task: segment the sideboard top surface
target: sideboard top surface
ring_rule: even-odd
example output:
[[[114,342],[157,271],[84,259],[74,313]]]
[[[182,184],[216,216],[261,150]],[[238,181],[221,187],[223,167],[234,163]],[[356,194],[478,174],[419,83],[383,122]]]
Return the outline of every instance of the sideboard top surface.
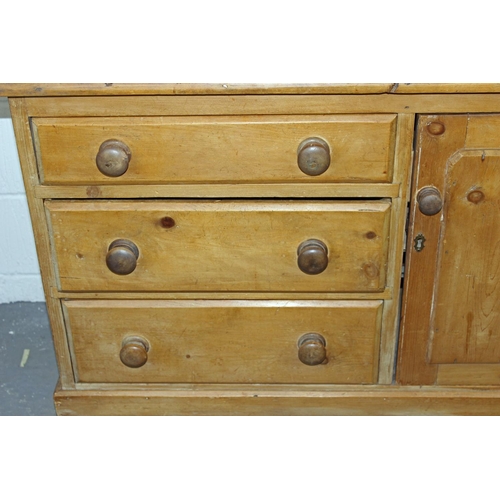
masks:
[[[316,95],[327,94],[419,94],[442,93],[460,94],[475,93],[500,93],[500,83],[361,83],[339,84],[272,84],[218,83],[168,83],[164,84],[124,83],[0,83],[0,96],[10,97],[59,96],[72,96],[99,95],[108,96],[131,95],[184,95],[211,94],[215,95],[264,94]]]

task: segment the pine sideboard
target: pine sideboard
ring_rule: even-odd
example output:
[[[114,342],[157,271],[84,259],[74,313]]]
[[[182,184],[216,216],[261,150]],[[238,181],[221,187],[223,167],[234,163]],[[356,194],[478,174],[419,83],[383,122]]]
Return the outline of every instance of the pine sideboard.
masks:
[[[0,84],[0,94],[9,100],[33,227],[60,376],[53,398],[58,415],[500,415],[500,84],[390,84],[257,85],[205,84]]]

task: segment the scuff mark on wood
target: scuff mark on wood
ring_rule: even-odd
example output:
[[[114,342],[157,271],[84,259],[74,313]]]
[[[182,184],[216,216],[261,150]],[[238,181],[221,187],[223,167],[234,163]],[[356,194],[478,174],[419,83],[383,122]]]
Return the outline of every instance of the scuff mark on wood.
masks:
[[[86,189],[86,193],[89,198],[97,198],[101,196],[102,194],[101,189],[97,186],[90,186]]]

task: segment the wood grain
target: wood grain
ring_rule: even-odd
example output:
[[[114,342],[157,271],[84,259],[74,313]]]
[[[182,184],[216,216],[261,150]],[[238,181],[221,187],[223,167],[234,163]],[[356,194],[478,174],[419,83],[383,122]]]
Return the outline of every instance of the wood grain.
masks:
[[[466,148],[478,148],[482,149],[495,148],[500,148],[500,138],[498,132],[500,129],[500,115],[469,115],[468,119],[467,134],[465,145]]]
[[[438,371],[437,384],[444,386],[500,386],[500,364],[439,364]]]
[[[212,94],[361,94],[398,93],[500,93],[500,84],[496,83],[391,83],[299,84],[262,84],[242,83],[238,84],[230,83],[208,84],[172,83],[156,84],[96,83],[1,83],[0,88],[0,96],[15,97],[40,96],[58,96],[81,95],[93,96],[100,95],[129,95]]]
[[[36,197],[44,199],[92,199],[129,198],[269,198],[388,198],[398,197],[400,190],[400,184],[383,184],[361,183],[351,184],[285,183],[249,184],[209,184],[149,185],[123,185],[117,186],[109,185],[73,186],[35,186],[34,191]]]
[[[51,297],[50,293],[51,287],[56,285],[55,273],[52,263],[49,232],[45,219],[43,200],[34,197],[34,186],[39,183],[36,161],[25,103],[24,99],[10,99],[10,108],[26,193],[35,240],[36,247],[46,302],[47,310],[52,332],[61,385],[64,389],[74,387],[74,380],[72,366],[66,338],[66,332],[59,299]]]
[[[66,301],[68,324],[74,346],[75,360],[80,382],[156,383],[160,382],[243,383],[372,383],[376,380],[378,365],[379,337],[382,301],[219,301],[209,300],[187,301]],[[328,362],[317,366],[308,366],[299,361],[297,342],[302,335],[311,332],[318,333],[326,339]],[[145,339],[150,345],[147,364],[138,369],[131,369],[121,363],[119,355],[123,339],[130,336],[137,336]]]
[[[396,159],[394,173],[394,178],[400,182],[401,190],[398,198],[392,200],[391,223],[391,237],[390,241],[387,280],[387,285],[393,290],[392,297],[384,302],[383,327],[381,338],[381,345],[379,383],[384,384],[389,384],[393,382],[399,328],[400,304],[401,273],[403,258],[403,252],[405,241],[406,209],[409,196],[409,184],[412,155],[412,145],[414,130],[414,115],[399,115],[396,145]]]
[[[306,292],[236,292],[232,291],[228,292],[204,292],[200,291],[186,292],[132,292],[128,291],[122,292],[60,292],[54,286],[51,290],[51,296],[55,298],[66,299],[88,299],[92,298],[99,299],[185,299],[216,299],[269,300],[298,300],[302,299],[307,300],[384,300],[393,298],[392,289],[386,288],[381,292]]]
[[[34,117],[86,117],[127,116],[170,116],[289,115],[363,114],[378,113],[434,114],[443,113],[500,113],[500,100],[496,94],[382,94],[378,95],[247,95],[234,96],[214,95],[137,96],[95,97],[60,97],[26,98],[29,116]]]
[[[246,94],[359,94],[381,93],[390,91],[395,84],[387,83],[304,84],[273,84],[237,83],[203,84],[175,83],[153,84],[101,83],[39,83],[35,84],[11,83],[1,83],[0,88],[0,96],[14,97],[19,96],[71,96],[124,95],[193,95],[228,94],[233,95]]]
[[[498,216],[500,207],[500,150],[493,151],[479,150],[450,160],[447,166],[443,213],[439,248],[438,279],[434,296],[434,320],[431,328],[434,332],[431,356],[431,363],[500,363],[500,225]],[[469,200],[469,194],[475,192],[479,198]],[[497,132],[500,137],[500,121]]]
[[[500,84],[496,83],[402,83],[393,85],[392,92],[397,93],[443,93],[447,94],[464,93],[500,93]]]
[[[403,298],[397,377],[397,381],[402,384],[430,385],[436,383],[437,367],[429,364],[429,347],[432,342],[432,303],[438,266],[437,259],[440,231],[440,214],[433,216],[425,216],[418,210],[416,199],[418,192],[423,186],[433,185],[443,193],[445,182],[445,167],[449,157],[464,145],[466,136],[467,116],[454,116],[433,115],[420,117],[417,130],[416,155],[413,173],[413,184],[411,196],[411,206],[405,267],[405,280]],[[441,135],[432,135],[428,130],[428,125],[434,122],[443,123],[446,131]],[[418,234],[423,234],[426,240],[424,250],[418,253],[414,247],[414,240]]]
[[[11,101],[15,126],[63,387],[56,390],[55,399],[59,414],[269,414],[274,415],[385,414],[500,414],[497,290],[497,232],[500,110],[500,84],[204,85],[40,84],[20,85],[0,84],[0,93],[33,96]],[[297,142],[316,131],[319,125],[343,157],[326,172],[333,177],[308,178],[295,169]],[[110,133],[133,142],[135,155],[126,178],[99,180],[95,166],[95,149]],[[299,328],[318,330],[337,351],[337,365],[294,368]],[[151,375],[116,365],[123,332],[131,329],[151,335]],[[137,240],[140,248],[139,268],[127,277],[112,275],[103,264],[109,242],[122,237]],[[297,275],[296,248],[303,239],[324,238],[332,257],[326,272],[317,276]],[[404,242],[405,204],[410,198],[411,206],[397,383],[424,385],[418,388],[390,386],[398,320],[399,264]],[[420,187],[436,185],[445,194],[444,216],[424,217],[414,203]],[[407,190],[414,114],[420,114],[411,198]],[[439,120],[446,128],[442,136],[429,134],[427,124]],[[417,233],[426,234],[426,248],[419,254],[412,247]],[[472,188],[487,195],[471,207],[465,203]],[[173,331],[185,322],[190,327],[181,335],[164,334],[162,325]],[[154,174],[169,153],[175,157],[159,175]],[[163,217],[175,218],[174,228],[160,227]],[[171,139],[167,153],[158,145],[167,134]],[[190,157],[175,146],[187,141]],[[430,386],[479,386],[481,390]],[[209,202],[210,197],[241,199]],[[349,198],[349,202],[331,201],[334,197]],[[154,198],[137,203],[129,198]],[[361,201],[365,197],[392,200]],[[181,168],[186,157],[191,169]],[[320,368],[313,377],[307,369]],[[166,197],[186,200],[159,201]],[[67,337],[64,322],[72,329]]]
[[[77,184],[137,184],[206,183],[299,182],[303,183],[362,182],[392,182],[396,115],[337,115],[333,116],[289,117],[191,117],[63,119],[33,119],[32,126],[40,148],[38,154],[42,183],[48,185]],[[331,164],[327,171],[320,176],[307,176],[297,166],[297,149],[303,140],[311,137],[322,137],[330,146]],[[128,170],[120,177],[107,177],[96,168],[96,155],[101,144],[110,139],[120,140],[130,148],[132,156]]]
[[[362,390],[338,390],[336,386],[324,386],[320,388],[282,387],[277,390],[269,389],[265,386],[246,386],[233,389],[217,390],[194,388],[187,390],[112,390],[65,391],[57,389],[54,395],[56,410],[59,415],[261,415],[300,415],[304,416],[319,415],[401,415],[500,415],[500,392],[497,388],[489,390],[420,388],[368,387]]]
[[[497,220],[499,206],[498,193],[500,186],[500,150],[491,148],[497,146],[500,141],[495,138],[494,130],[500,131],[500,121],[495,116],[437,116],[421,117],[422,125],[419,129],[419,161],[415,170],[416,182],[413,199],[420,188],[426,185],[438,187],[443,199],[443,210],[435,216],[425,216],[418,211],[417,203],[413,203],[413,219],[410,223],[410,242],[418,232],[426,237],[425,248],[420,254],[413,250],[409,253],[405,285],[405,312],[400,353],[399,380],[403,383],[458,385],[479,385],[498,384],[498,368],[500,360],[500,338],[497,333],[500,321],[498,282],[500,227]],[[435,127],[435,131],[444,130],[442,134],[434,135],[424,128],[431,122],[441,122],[442,127]]]
[[[380,201],[351,203],[347,202],[292,201],[276,202],[253,201],[127,202],[60,202],[45,202],[53,229],[53,242],[59,275],[59,289],[63,291],[261,291],[347,292],[383,291],[385,284],[390,214],[390,202]],[[115,239],[128,239],[137,245],[140,252],[136,270],[131,275],[119,276],[108,271],[105,260],[109,246]],[[297,251],[299,244],[308,239],[322,240],[329,249],[329,263],[325,272],[313,276],[302,273],[297,266]],[[174,219],[175,225],[168,229],[161,225],[165,216]]]

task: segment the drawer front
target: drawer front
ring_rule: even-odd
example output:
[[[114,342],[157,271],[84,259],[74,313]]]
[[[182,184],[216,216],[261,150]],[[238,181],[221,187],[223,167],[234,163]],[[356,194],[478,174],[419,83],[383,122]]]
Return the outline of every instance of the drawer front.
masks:
[[[64,306],[74,351],[74,363],[78,382],[179,383],[375,383],[378,364],[378,350],[382,301],[109,301],[82,301],[65,301]],[[307,334],[319,336],[324,340],[324,350],[304,359],[321,364],[307,365],[299,359],[312,345],[306,340],[299,349],[300,339]]]
[[[384,201],[351,203],[345,202],[172,202],[53,202],[45,202],[52,227],[60,290],[67,291],[339,291],[347,292],[384,290],[391,203]],[[128,274],[123,274],[123,260]]]
[[[299,182],[391,182],[395,137],[396,115],[341,115],[335,116],[282,117],[188,117],[72,118],[36,118],[33,123],[42,181],[46,185],[84,184],[88,185],[123,184]],[[311,144],[302,151],[301,161],[322,164],[328,149],[329,163],[328,169],[319,175],[309,175],[298,167],[298,147],[308,138],[318,138],[326,142],[326,146]],[[104,174],[97,168],[96,159],[99,152],[103,165]],[[106,165],[115,165],[117,161],[121,165],[110,175]],[[121,145],[106,143],[111,140],[119,141]]]

